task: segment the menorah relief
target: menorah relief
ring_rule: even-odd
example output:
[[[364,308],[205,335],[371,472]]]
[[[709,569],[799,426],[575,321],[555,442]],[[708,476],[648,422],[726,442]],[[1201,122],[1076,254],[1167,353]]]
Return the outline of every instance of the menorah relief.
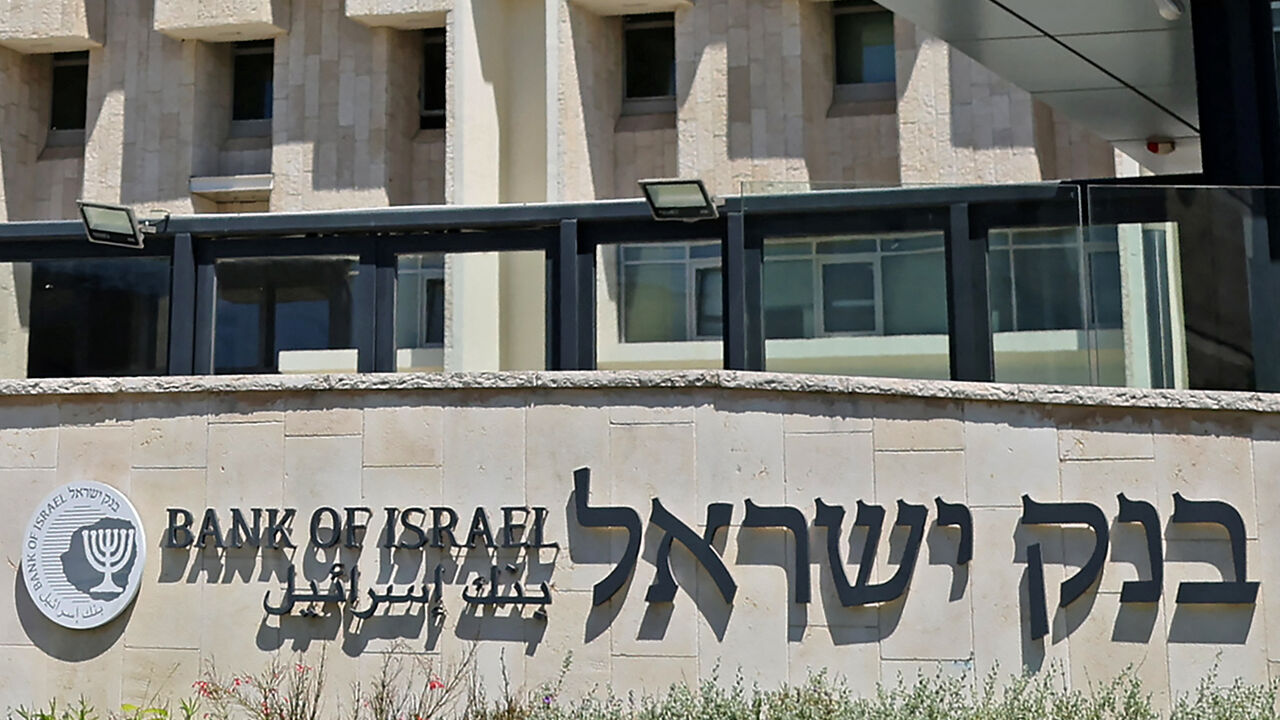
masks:
[[[90,566],[96,571],[103,574],[102,582],[91,589],[90,593],[105,593],[116,594],[121,593],[125,590],[114,582],[113,575],[122,570],[129,561],[134,545],[135,530],[131,528],[95,528],[84,530],[82,537],[85,557]]]

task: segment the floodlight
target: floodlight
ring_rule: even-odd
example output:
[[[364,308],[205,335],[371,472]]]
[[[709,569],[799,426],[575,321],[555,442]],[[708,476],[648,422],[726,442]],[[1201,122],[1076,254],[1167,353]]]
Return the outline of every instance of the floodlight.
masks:
[[[1155,5],[1160,16],[1167,21],[1173,22],[1179,19],[1183,14],[1185,7],[1182,0],[1155,0]]]
[[[700,179],[651,179],[639,181],[655,220],[679,220],[689,222],[707,219],[714,219],[718,217],[718,210]]]
[[[85,202],[78,202],[81,217],[89,241],[99,243],[138,249],[143,248],[143,236],[140,227],[136,221],[130,208],[122,206]]]

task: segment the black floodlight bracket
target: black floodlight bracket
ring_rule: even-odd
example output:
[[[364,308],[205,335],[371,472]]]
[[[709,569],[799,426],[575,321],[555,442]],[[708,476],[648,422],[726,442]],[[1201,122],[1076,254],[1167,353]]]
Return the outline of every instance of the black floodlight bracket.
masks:
[[[700,179],[650,179],[639,181],[654,220],[671,220],[689,222],[714,219],[718,218],[719,214],[715,201],[708,192]],[[668,205],[663,203],[661,198],[652,191],[668,187],[679,187],[687,189],[696,189],[701,196],[703,202],[698,205]]]
[[[138,250],[144,249],[144,236],[161,232],[168,221],[169,215],[166,211],[160,217],[137,220],[131,208],[124,206],[82,201],[77,201],[78,209],[85,231],[87,239],[91,242]]]

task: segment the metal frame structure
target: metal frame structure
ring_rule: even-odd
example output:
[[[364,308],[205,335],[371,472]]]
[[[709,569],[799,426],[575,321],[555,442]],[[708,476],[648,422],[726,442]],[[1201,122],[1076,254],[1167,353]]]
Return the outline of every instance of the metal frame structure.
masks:
[[[214,314],[216,299],[215,261],[221,258],[345,255],[359,257],[352,299],[359,372],[395,371],[395,258],[402,253],[543,251],[546,259],[546,367],[558,370],[584,370],[596,368],[596,248],[608,244],[683,242],[720,238],[724,312],[723,367],[730,370],[764,370],[765,364],[762,290],[763,240],[835,234],[943,232],[946,254],[950,373],[954,380],[993,381],[994,367],[987,281],[987,230],[1014,227],[1057,227],[1090,222],[1156,222],[1169,220],[1169,200],[1185,190],[1170,187],[1164,201],[1148,187],[1090,208],[1083,186],[1067,183],[827,191],[728,198],[721,218],[695,223],[661,223],[651,220],[647,204],[640,200],[488,206],[424,206],[313,212],[171,216],[141,252],[90,244],[79,221],[0,223],[0,262],[71,258],[163,256],[171,261],[169,375],[213,373]],[[1258,298],[1252,319],[1259,366],[1279,367],[1280,343],[1269,296],[1277,291],[1268,280],[1251,291]],[[1277,276],[1268,256],[1254,254],[1267,265],[1253,270],[1259,279]],[[1259,373],[1259,390],[1279,380]],[[1251,215],[1251,223],[1265,222],[1265,216]]]

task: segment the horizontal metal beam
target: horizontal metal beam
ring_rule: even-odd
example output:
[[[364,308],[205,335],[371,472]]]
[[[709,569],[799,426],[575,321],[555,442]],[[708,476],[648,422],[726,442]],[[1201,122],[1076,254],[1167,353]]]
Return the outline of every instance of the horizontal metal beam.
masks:
[[[265,237],[361,234],[394,234],[465,229],[482,230],[502,228],[558,227],[560,220],[577,219],[584,234],[591,234],[594,222],[634,223],[624,233],[630,237],[641,236],[688,235],[692,230],[673,223],[660,225],[652,220],[647,203],[642,200],[608,200],[576,203],[503,204],[487,206],[405,206],[324,211],[172,215],[157,228],[157,238],[183,233],[202,238]],[[726,197],[723,209],[752,216],[801,214],[817,212],[943,206],[958,202],[973,204],[1017,201],[1058,201],[1075,191],[1072,185],[1060,183],[1032,184],[838,190]],[[83,228],[79,220],[0,222],[0,243],[23,241],[68,241],[84,239]]]

